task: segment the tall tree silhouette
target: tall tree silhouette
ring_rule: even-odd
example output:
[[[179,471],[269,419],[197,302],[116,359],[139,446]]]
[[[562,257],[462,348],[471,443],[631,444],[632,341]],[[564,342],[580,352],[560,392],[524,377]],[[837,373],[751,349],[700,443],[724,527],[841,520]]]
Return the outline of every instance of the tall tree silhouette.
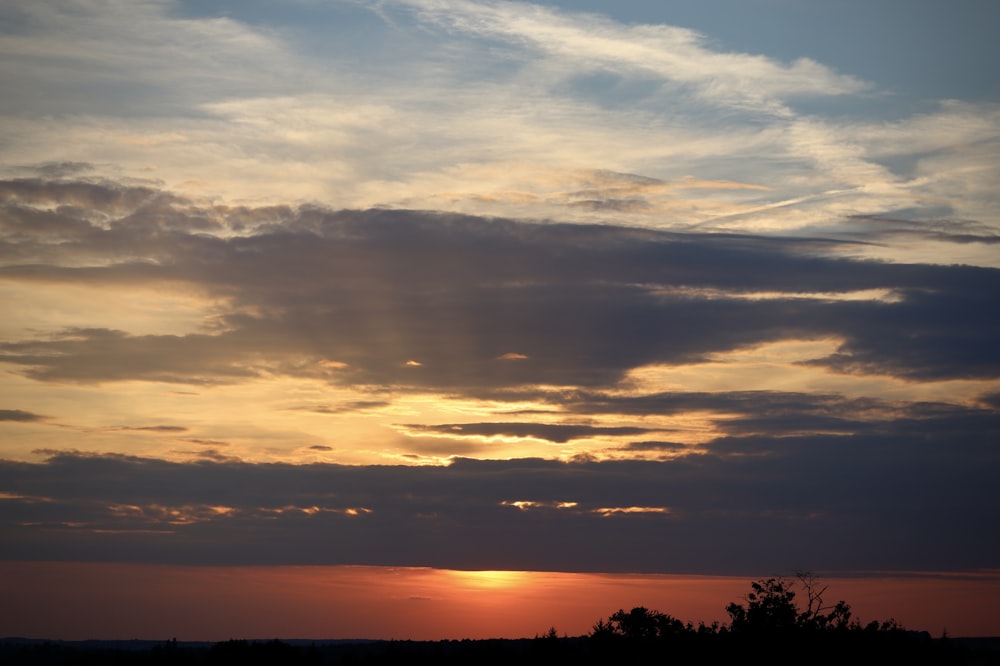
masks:
[[[812,631],[834,629],[845,629],[851,626],[851,613],[849,605],[842,600],[831,606],[824,606],[823,596],[826,586],[820,586],[811,573],[798,573],[796,579],[806,596],[806,605],[801,610],[796,602],[795,581],[789,581],[782,578],[770,578],[756,581],[751,584],[752,591],[745,598],[746,604],[731,603],[725,608],[731,619],[731,630],[735,632],[772,633],[784,633],[796,630]]]

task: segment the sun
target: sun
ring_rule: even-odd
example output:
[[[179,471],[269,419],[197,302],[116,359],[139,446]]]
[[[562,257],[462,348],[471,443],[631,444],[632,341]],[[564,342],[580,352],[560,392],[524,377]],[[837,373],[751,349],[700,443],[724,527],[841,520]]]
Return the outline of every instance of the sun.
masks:
[[[525,585],[530,577],[529,572],[515,571],[484,570],[486,571],[452,571],[448,572],[452,583],[459,587],[471,590],[479,589],[484,590],[510,590],[519,588]]]

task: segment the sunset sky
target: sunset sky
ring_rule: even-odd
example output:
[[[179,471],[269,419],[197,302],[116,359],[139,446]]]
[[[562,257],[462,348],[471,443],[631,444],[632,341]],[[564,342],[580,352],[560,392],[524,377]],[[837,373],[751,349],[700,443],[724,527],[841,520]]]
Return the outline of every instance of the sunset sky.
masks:
[[[378,637],[450,638],[586,632],[597,618],[633,604],[655,607],[689,621],[720,619],[753,578],[814,570],[866,620],[894,616],[908,626],[956,635],[1000,635],[1000,81],[1000,4],[992,0],[736,0],[503,2],[491,0],[0,0],[0,572],[6,580],[0,634],[64,638]]]

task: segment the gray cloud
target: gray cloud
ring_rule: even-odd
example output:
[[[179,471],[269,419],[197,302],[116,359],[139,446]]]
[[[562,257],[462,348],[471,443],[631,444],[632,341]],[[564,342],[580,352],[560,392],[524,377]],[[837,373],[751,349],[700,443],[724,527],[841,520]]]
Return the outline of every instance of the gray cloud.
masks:
[[[481,389],[539,383],[596,387],[617,382],[630,369],[647,363],[697,363],[711,354],[771,341],[838,337],[844,341],[837,354],[812,361],[840,372],[889,374],[910,379],[985,378],[1000,376],[1000,315],[992,305],[1000,298],[1000,271],[988,268],[885,263],[834,258],[835,242],[825,239],[762,237],[733,234],[688,234],[595,225],[538,224],[409,211],[333,211],[312,207],[225,208],[200,206],[148,187],[22,180],[0,184],[4,205],[1,273],[6,279],[103,284],[188,283],[228,301],[233,308],[218,320],[219,331],[184,335],[137,335],[101,328],[69,329],[58,335],[0,343],[0,360],[19,365],[34,379],[87,382],[141,379],[187,383],[237,382],[266,373],[308,374],[343,381],[418,387]],[[864,289],[891,290],[893,301],[846,301],[804,296]],[[758,290],[785,295],[761,300],[743,298]],[[242,230],[235,236],[211,235],[204,230]],[[323,359],[341,364],[338,370],[323,369]],[[513,363],[502,360],[509,353],[528,357]]]
[[[887,240],[896,237],[902,237],[964,244],[969,243],[995,244],[1000,242],[1000,236],[994,227],[969,220],[942,219],[914,221],[903,218],[884,215],[861,215],[849,217],[847,221],[857,228],[853,233],[849,231],[844,235],[872,240],[877,238]]]
[[[145,431],[163,433],[171,433],[169,434],[188,432],[188,427],[169,425],[152,425],[150,426],[122,426],[116,429],[122,430],[137,431]]]
[[[27,411],[16,409],[0,409],[0,421],[25,422],[41,421],[47,417]]]
[[[648,440],[650,441],[639,441],[631,442],[619,448],[630,451],[667,451],[671,452],[682,451],[687,448],[684,444],[673,442]]]
[[[190,443],[206,446],[217,447],[224,447],[229,446],[229,443],[223,441],[207,439],[189,438],[184,440]]]
[[[473,423],[426,425],[409,424],[404,427],[409,431],[445,434],[456,438],[473,436],[490,437],[498,436],[525,437],[540,439],[555,443],[564,443],[577,439],[602,436],[629,436],[642,435],[656,430],[637,427],[605,427],[570,424],[519,423],[505,422],[503,423]]]
[[[65,161],[61,162],[50,162],[35,166],[23,167],[24,171],[29,172],[38,177],[46,179],[51,179],[78,176],[94,169],[94,165],[86,162],[80,162]]]
[[[844,303],[830,308],[827,314],[840,319],[839,331],[847,340],[836,354],[812,362],[845,373],[886,374],[912,379],[991,378],[1000,374],[1000,351],[992,341],[1000,329],[1000,311],[993,306],[1000,294],[992,280],[984,274],[985,284],[961,289],[949,288],[943,284],[936,288],[906,291],[904,301],[883,308],[873,303]],[[837,323],[830,322],[831,329],[838,329]]]
[[[0,483],[9,495],[0,502],[0,532],[13,558],[58,559],[69,547],[79,559],[200,563],[317,564],[352,563],[477,568],[738,573],[808,567],[837,570],[901,568],[959,570],[993,566],[1000,549],[994,529],[1000,498],[993,476],[998,461],[994,443],[999,430],[995,414],[988,432],[955,438],[950,415],[931,419],[939,434],[921,439],[893,433],[843,436],[721,438],[711,445],[709,454],[691,454],[660,462],[621,461],[564,463],[534,459],[499,461],[456,460],[450,467],[360,467],[209,462],[182,464],[134,457],[55,454],[43,463],[0,462]]]
[[[305,411],[313,413],[334,415],[361,412],[388,406],[391,402],[383,400],[360,400],[331,405],[326,404],[320,405],[305,406],[293,408],[298,411]]]
[[[692,411],[725,414],[725,418],[716,422],[716,428],[734,436],[757,434],[784,436],[806,433],[874,434],[891,432],[900,435],[919,435],[941,423],[951,433],[989,433],[997,430],[997,406],[971,407],[946,403],[885,401],[871,398],[848,398],[833,394],[762,391],[708,392],[671,392],[634,396],[613,395],[596,392],[580,391],[555,397],[514,392],[507,394],[510,399],[548,400],[569,414],[606,415],[677,415]]]

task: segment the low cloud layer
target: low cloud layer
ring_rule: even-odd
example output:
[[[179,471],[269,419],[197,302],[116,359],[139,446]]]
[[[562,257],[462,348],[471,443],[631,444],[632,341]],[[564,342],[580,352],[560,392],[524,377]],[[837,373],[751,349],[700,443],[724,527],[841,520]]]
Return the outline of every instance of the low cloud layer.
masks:
[[[808,567],[826,570],[958,570],[990,567],[1000,551],[993,524],[1000,499],[992,476],[998,461],[993,443],[1000,431],[995,413],[982,423],[981,434],[956,439],[946,419],[926,419],[923,438],[891,432],[849,436],[721,439],[709,446],[710,453],[688,455],[662,462],[627,461],[563,463],[538,459],[502,461],[455,460],[450,467],[408,467],[215,463],[184,464],[122,456],[53,455],[42,463],[0,463],[2,534],[11,558],[58,559],[70,551],[79,559],[204,564],[352,564],[415,565],[457,568],[728,573],[741,574]]]

